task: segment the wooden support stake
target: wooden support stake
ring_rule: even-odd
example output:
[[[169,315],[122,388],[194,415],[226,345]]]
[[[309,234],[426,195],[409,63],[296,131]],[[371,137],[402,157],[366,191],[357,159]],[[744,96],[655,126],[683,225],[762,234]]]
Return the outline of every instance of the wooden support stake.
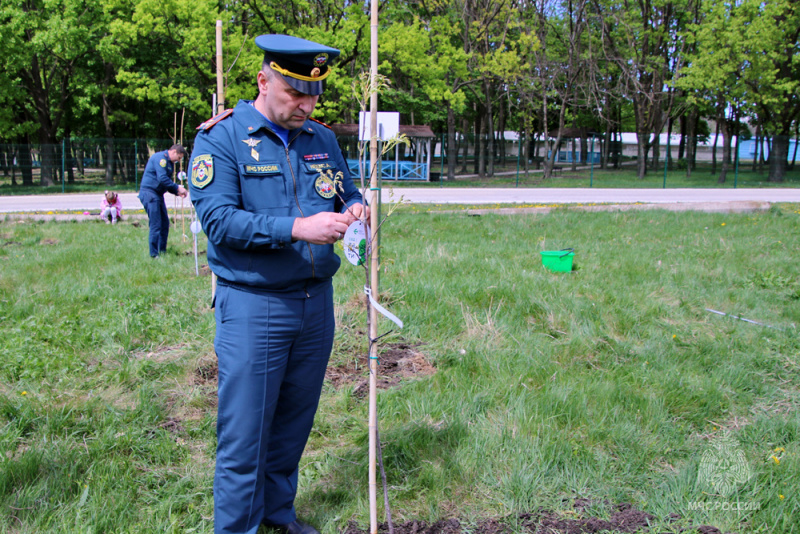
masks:
[[[378,65],[378,0],[371,0],[371,46],[370,69],[370,177],[369,182],[372,195],[368,202],[372,205],[370,227],[371,234],[370,277],[370,287],[375,299],[379,299],[378,274],[379,268],[378,253],[380,249],[378,241],[379,214],[378,203],[378,139],[377,115],[378,101],[377,83]],[[377,487],[376,464],[377,436],[377,373],[378,369],[377,350],[377,340],[370,344],[369,362],[369,482],[370,534],[377,534]],[[378,338],[377,328],[378,314],[374,306],[369,306],[369,336],[372,341]]]
[[[224,109],[223,63],[222,30],[222,20],[216,20],[216,66],[217,88],[217,108],[216,113],[221,113]],[[212,287],[211,294],[212,310],[217,284],[217,276],[212,271],[211,280]]]

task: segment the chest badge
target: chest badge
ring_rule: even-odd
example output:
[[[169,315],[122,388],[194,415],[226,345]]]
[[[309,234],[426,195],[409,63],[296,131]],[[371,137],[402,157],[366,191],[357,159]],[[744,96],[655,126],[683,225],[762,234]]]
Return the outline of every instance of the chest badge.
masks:
[[[327,199],[331,199],[335,194],[334,186],[330,179],[322,176],[318,176],[315,182],[315,190],[322,198]]]
[[[259,161],[259,154],[255,147],[261,142],[261,139],[248,138],[241,140],[251,148],[251,154],[250,152],[251,157],[257,161]]]

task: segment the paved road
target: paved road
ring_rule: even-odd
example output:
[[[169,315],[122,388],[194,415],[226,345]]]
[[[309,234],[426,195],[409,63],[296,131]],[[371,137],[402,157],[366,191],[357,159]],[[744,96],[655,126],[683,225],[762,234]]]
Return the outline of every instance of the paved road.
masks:
[[[456,204],[510,204],[539,205],[587,203],[610,204],[725,203],[754,201],[759,202],[800,202],[800,189],[778,188],[754,189],[615,189],[589,188],[448,188],[427,187],[423,188],[405,187],[391,188],[384,185],[382,203],[397,202],[401,199],[409,203]],[[82,194],[16,196],[0,196],[0,213],[85,210],[99,213],[102,193]],[[141,210],[142,206],[135,193],[122,193],[120,197],[124,210]],[[168,208],[173,208],[174,196],[166,194]],[[189,201],[185,200],[185,207],[189,209]]]

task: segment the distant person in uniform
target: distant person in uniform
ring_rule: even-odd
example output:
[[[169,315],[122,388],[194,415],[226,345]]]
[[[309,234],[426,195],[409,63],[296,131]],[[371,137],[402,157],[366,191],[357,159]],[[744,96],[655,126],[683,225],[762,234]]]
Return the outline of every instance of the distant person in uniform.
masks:
[[[105,190],[101,208],[101,218],[108,224],[116,224],[121,216],[122,206],[119,197],[116,192]]]
[[[215,533],[255,533],[261,524],[288,534],[317,534],[316,528],[297,520],[295,508],[299,462],[314,420],[334,336],[333,277],[341,264],[332,244],[341,239],[351,223],[367,213],[332,130],[310,118],[339,51],[304,39],[282,35],[261,35],[254,42],[265,51],[263,64],[256,77],[258,92],[255,101],[239,101],[235,109],[226,111],[200,125],[191,159],[190,194],[208,240],[208,263],[218,278],[215,300],[216,328],[215,349],[219,363],[217,449],[214,489]]]
[[[164,196],[166,192],[185,198],[188,193],[187,189],[172,180],[174,164],[183,158],[187,153],[186,148],[176,143],[168,150],[156,153],[150,157],[144,171],[138,196],[148,216],[149,222],[149,248],[150,256],[154,258],[160,254],[166,252],[169,230],[169,218]]]

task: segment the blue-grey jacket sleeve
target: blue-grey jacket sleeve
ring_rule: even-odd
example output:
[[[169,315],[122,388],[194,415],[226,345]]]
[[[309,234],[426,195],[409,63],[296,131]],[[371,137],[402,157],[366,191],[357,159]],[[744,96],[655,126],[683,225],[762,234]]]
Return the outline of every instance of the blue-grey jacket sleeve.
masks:
[[[158,182],[169,192],[174,195],[178,195],[179,189],[179,185],[172,180],[172,172],[173,166],[168,158],[168,154],[164,153],[154,155],[159,158],[159,162],[163,158],[167,158],[167,164],[163,168],[160,163],[155,165],[156,175]]]
[[[296,216],[272,216],[243,210],[242,193],[235,155],[232,149],[234,145],[226,130],[218,126],[211,131],[198,133],[190,161],[192,177],[190,181],[191,199],[195,207],[203,229],[209,240],[215,245],[244,250],[260,248],[280,248],[291,243],[291,232]],[[197,187],[194,178],[196,164],[199,158],[211,157],[212,163],[212,180],[204,187]]]

